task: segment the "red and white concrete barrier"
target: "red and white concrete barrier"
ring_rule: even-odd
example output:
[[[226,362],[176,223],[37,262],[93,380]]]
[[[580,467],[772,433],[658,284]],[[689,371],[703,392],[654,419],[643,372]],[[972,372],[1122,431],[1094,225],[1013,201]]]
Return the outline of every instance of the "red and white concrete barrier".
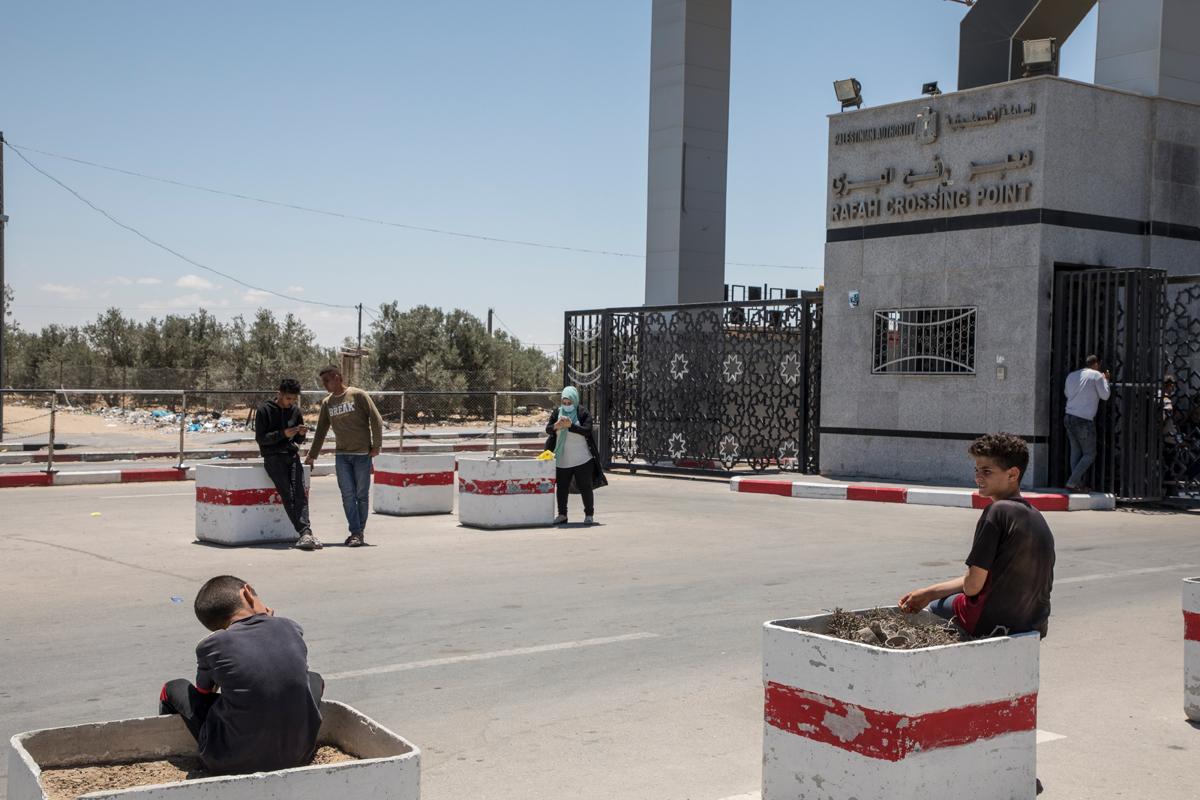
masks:
[[[555,461],[514,458],[493,459],[480,457],[460,457],[458,461],[459,520],[465,526],[489,529],[548,526],[552,524],[555,510]]]
[[[295,542],[298,536],[285,511],[280,497],[263,466],[227,466],[201,465],[196,468],[196,499],[195,532],[197,540],[227,545],[242,545],[275,542]],[[305,491],[309,490],[309,473],[305,466]]]
[[[967,489],[939,489],[922,487],[882,486],[811,481],[791,481],[737,476],[730,480],[730,490],[739,493],[754,493],[806,499],[830,499],[983,509],[993,501]],[[1110,494],[1067,494],[1048,492],[1023,492],[1022,496],[1041,511],[1111,510],[1115,508],[1115,497]]]
[[[416,746],[349,706],[325,700],[320,704],[322,721],[317,744],[331,745],[356,756],[355,760],[258,773],[203,778],[120,790],[104,790],[86,795],[91,798],[134,800],[214,800],[325,800],[329,798],[388,798],[392,800],[420,800],[420,752]],[[31,731],[11,737],[7,786],[7,800],[44,800],[47,796],[39,782],[43,770],[169,758],[173,756],[196,756],[196,744],[178,715],[162,715]]]
[[[825,636],[829,614],[766,623],[764,627],[764,721],[763,800],[796,800],[819,797],[823,800],[966,797],[975,800],[1008,800],[1033,796],[1036,778],[1036,708],[1039,678],[1039,635],[1034,633],[912,650],[893,650]]]
[[[1185,712],[1189,720],[1200,723],[1200,577],[1184,579],[1183,596],[1184,638],[1184,700]]]
[[[377,513],[392,515],[448,514],[453,512],[455,491],[455,454],[409,455],[382,454],[375,457],[372,486],[373,498],[373,510]]]

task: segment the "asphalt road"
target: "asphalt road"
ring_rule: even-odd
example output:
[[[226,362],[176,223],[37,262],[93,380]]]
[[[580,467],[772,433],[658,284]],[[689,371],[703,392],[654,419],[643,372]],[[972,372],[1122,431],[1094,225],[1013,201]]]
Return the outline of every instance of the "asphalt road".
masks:
[[[191,484],[0,489],[0,733],[152,713],[163,680],[193,674],[193,647],[203,633],[189,606],[201,581],[230,572],[251,581],[279,613],[297,619],[306,629],[312,667],[327,675],[329,697],[347,702],[417,743],[423,750],[423,797],[427,800],[609,800],[616,798],[719,800],[758,791],[762,737],[761,623],[768,619],[893,602],[906,589],[959,573],[978,513],[968,510],[733,495],[723,483],[620,476],[598,494],[598,527],[483,533],[458,527],[453,517],[371,518],[366,535],[373,547],[303,553],[283,548],[225,549],[194,544]],[[1200,731],[1183,721],[1180,578],[1200,573],[1200,516],[1117,511],[1049,515],[1059,548],[1053,619],[1042,651],[1039,768],[1049,798],[1195,798]],[[345,537],[333,478],[313,481],[314,526],[327,542]]]

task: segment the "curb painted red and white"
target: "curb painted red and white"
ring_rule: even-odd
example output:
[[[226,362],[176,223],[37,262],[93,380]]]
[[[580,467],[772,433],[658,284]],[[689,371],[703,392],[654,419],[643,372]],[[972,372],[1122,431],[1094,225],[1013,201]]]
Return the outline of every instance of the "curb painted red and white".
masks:
[[[939,489],[933,488],[777,480],[738,476],[730,480],[730,490],[739,493],[765,494],[804,499],[829,499],[983,509],[993,501],[968,489]],[[1071,494],[1036,492],[1023,492],[1022,496],[1042,512],[1058,511],[1115,510],[1115,497],[1109,493]]]
[[[893,650],[824,636],[829,614],[765,623],[763,646],[764,713],[763,800],[789,800],[808,795],[810,786],[823,798],[863,798],[970,797],[974,800],[1004,800],[1032,796],[1035,782],[1037,697],[1039,686],[1039,635],[1034,633],[910,650]]]
[[[55,450],[54,460],[56,464],[79,463],[99,463],[115,461],[131,461],[157,459],[174,459],[177,451],[155,450],[115,451],[84,453],[66,453]],[[402,450],[385,449],[383,454],[430,454],[491,451],[493,445],[489,439],[484,441],[457,443],[433,443],[421,442],[404,445]],[[234,448],[230,449],[204,449],[184,451],[184,459],[192,461],[215,459],[256,459],[261,456],[257,448]],[[46,452],[16,452],[12,453],[0,453],[0,464],[45,463],[49,460]],[[538,453],[542,450],[542,441],[498,441],[500,449],[517,449]]]
[[[57,486],[188,481],[195,480],[196,467],[161,467],[111,470],[84,470],[49,473],[41,472],[0,474],[0,488],[11,488]],[[310,474],[314,477],[334,474],[334,462],[317,462]],[[240,466],[235,463],[226,466]]]

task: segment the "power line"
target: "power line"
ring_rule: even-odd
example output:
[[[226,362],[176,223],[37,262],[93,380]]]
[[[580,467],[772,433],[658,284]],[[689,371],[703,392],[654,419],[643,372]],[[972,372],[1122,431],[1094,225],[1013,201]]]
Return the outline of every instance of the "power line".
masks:
[[[9,147],[16,152],[23,150],[129,176],[202,192],[268,205],[355,221],[466,239],[560,251],[615,257],[643,259],[644,254],[602,249],[587,248],[492,236],[392,221],[284,202],[200,185],[121,168],[25,146],[18,146],[8,142]],[[819,268],[800,265],[726,261],[726,266],[799,270],[814,270]]]
[[[203,264],[156,240],[134,227],[119,220],[105,210],[96,205],[72,188],[30,161],[20,150],[6,141],[0,141],[0,146],[6,145],[30,167],[71,194],[83,203],[119,227],[126,230],[152,245],[191,265],[224,278],[246,288],[295,302],[326,307],[350,309],[356,306],[322,302],[300,298],[257,286],[244,281],[234,276]]]

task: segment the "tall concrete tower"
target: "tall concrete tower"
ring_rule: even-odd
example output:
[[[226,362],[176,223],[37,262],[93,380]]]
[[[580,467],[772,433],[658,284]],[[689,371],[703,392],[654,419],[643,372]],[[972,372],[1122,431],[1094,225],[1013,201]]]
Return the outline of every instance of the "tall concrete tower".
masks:
[[[653,0],[651,66],[645,303],[651,305],[723,300],[725,250],[731,11],[732,0]]]
[[[1124,89],[1148,95],[1200,103],[1200,3],[1195,0],[1100,0],[1095,82],[1100,85]]]

